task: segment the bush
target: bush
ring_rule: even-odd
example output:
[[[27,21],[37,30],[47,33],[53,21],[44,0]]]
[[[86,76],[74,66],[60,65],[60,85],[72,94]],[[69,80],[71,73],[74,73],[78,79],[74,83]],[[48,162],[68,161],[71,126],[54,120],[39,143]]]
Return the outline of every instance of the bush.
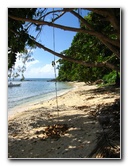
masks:
[[[117,74],[116,71],[113,71],[103,77],[104,82],[107,83],[115,83]]]

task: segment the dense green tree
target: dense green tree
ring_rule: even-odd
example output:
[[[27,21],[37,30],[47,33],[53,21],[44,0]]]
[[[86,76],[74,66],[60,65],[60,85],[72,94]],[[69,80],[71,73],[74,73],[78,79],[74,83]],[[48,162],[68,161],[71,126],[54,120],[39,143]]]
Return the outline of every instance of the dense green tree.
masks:
[[[78,59],[86,62],[95,64],[96,63],[108,62],[118,67],[120,66],[120,62],[119,60],[113,53],[110,49],[94,36],[90,35],[91,34],[82,33],[78,32],[80,33],[77,33],[73,40],[70,48],[64,52],[65,56],[72,57],[75,59]],[[110,82],[109,76],[106,76],[111,72],[115,75],[115,72],[112,72],[113,71],[113,70],[105,66],[103,68],[91,67],[85,67],[80,65],[72,64],[68,62],[64,62],[64,60],[60,60],[61,63],[59,71],[59,75],[58,79],[61,80],[68,80],[91,81],[91,82],[102,78],[106,81]],[[99,21],[99,15],[94,13],[90,13],[89,15],[85,17],[85,20],[97,28],[97,32],[101,28],[104,33],[110,35],[110,37],[113,38],[112,32],[111,34],[109,33],[113,31],[113,30],[108,22],[105,22],[104,24]],[[82,23],[81,25],[82,28],[86,28]],[[111,79],[111,81],[115,81],[115,79]],[[112,75],[111,73],[110,76]],[[103,76],[106,75],[105,77]],[[117,77],[112,77],[115,78]]]

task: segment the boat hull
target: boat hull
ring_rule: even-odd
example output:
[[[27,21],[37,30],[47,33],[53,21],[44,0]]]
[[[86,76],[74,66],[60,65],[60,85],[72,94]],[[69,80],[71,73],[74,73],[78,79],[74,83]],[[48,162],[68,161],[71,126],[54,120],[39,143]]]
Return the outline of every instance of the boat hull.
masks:
[[[8,87],[16,87],[22,85],[20,84],[8,84]]]

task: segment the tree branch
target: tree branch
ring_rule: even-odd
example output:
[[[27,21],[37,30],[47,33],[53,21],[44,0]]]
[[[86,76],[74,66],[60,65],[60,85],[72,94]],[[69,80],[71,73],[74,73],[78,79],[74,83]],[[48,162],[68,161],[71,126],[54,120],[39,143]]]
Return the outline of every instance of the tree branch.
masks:
[[[60,10],[56,10],[48,12],[41,17],[42,18],[44,18],[50,14],[58,12],[62,12],[64,10],[62,9]]]
[[[92,26],[91,24],[90,24],[82,17],[76,12],[74,11],[70,11],[71,13],[79,19],[91,30],[95,31],[95,36],[101,39],[103,39],[111,44],[115,46],[120,47],[120,41],[118,40],[114,40],[109,38],[105,35],[96,31]]]
[[[120,27],[116,18],[114,15],[113,11],[111,9],[107,9],[95,8],[88,8],[88,10],[92,11],[107,18],[107,20],[111,22],[111,23],[115,29],[116,30],[118,31],[116,32],[120,32]]]
[[[30,19],[26,18],[21,18],[13,16],[8,15],[10,16],[8,17],[18,21],[25,21],[38,24],[39,25],[46,25],[57,28],[65,30],[70,31],[76,32],[87,33],[91,35],[95,36],[109,48],[112,52],[116,54],[119,59],[120,55],[118,51],[118,49],[116,49],[113,45],[108,43],[108,39],[106,42],[105,40],[105,36],[100,33],[95,32],[97,31],[90,30],[79,28],[75,28],[67,26],[65,26],[57,24],[54,23],[41,20]]]
[[[119,71],[121,70],[117,67],[105,61],[106,62],[98,62],[90,63],[80,60],[75,59],[70,57],[65,56],[50,49],[37,42],[32,39],[32,40],[35,44],[37,46],[42,49],[44,49],[44,50],[49,52],[50,53],[54,55],[56,55],[56,56],[68,61],[83,65],[83,66],[90,67],[107,67],[113,70]]]
[[[62,54],[56,52],[44,46],[33,39],[32,40],[32,35],[31,37],[31,41],[38,47],[45,50],[46,51],[47,51],[52,54],[65,60],[79,64],[80,64],[87,67],[107,67],[113,70],[119,71],[121,70],[117,67],[111,64],[106,61],[102,62],[96,62],[90,63],[80,60],[75,59],[70,57],[65,56]],[[13,34],[17,35],[21,35],[17,32],[12,31],[14,30],[9,29],[9,32],[10,30]]]
[[[54,22],[65,14],[67,12],[62,12],[60,15],[53,19],[52,18],[52,22]]]
[[[106,48],[107,47],[115,54],[118,59],[120,59],[120,51],[114,47],[109,43],[105,41],[103,40],[105,39],[101,39],[101,41],[105,46],[106,44]]]
[[[113,45],[108,43],[108,41],[103,40],[103,38],[102,34],[98,33],[94,32],[96,31],[90,30],[79,28],[77,28],[66,26],[61,25],[50,22],[45,21],[41,20],[30,19],[26,18],[21,18],[9,15],[9,18],[19,21],[24,21],[38,24],[39,25],[45,25],[61,29],[65,30],[70,31],[76,32],[87,33],[91,35],[95,36],[109,48],[112,52],[116,54],[119,59],[120,55],[118,49],[116,49]]]
[[[65,30],[77,32],[92,33],[88,30],[83,30],[85,29],[76,28],[67,26],[59,25],[61,24],[56,24],[54,23],[41,20],[30,19],[26,18],[21,18],[9,15],[9,18],[19,21],[24,21],[34,23],[40,25],[47,25],[52,27],[59,28]]]

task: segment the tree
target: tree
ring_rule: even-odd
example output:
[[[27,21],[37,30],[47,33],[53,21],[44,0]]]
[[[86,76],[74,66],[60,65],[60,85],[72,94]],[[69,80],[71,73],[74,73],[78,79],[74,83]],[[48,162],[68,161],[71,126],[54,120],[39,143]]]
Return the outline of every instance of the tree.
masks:
[[[85,34],[90,34],[90,35],[95,37],[113,53],[110,58],[110,59],[114,57],[120,59],[120,9],[118,8],[97,8],[81,9],[81,10],[89,10],[93,12],[91,13],[95,13],[95,19],[91,20],[86,19],[80,15],[79,9],[67,8],[58,9],[49,11],[48,12],[46,8],[44,9],[35,9],[25,8],[27,9],[22,9],[18,12],[14,12],[12,11],[17,9],[9,9],[9,16],[8,14],[9,19],[9,49],[13,50],[9,60],[11,59],[11,62],[8,64],[13,64],[15,61],[15,53],[18,51],[22,51],[26,44],[39,47],[65,60],[72,62],[88,67],[106,67],[113,70],[120,71],[120,67],[115,64],[109,62],[109,59],[105,61],[97,62],[88,62],[74,58],[73,59],[74,55],[70,57],[66,56],[63,54],[58,53],[44,46],[40,43],[36,41],[36,37],[30,35],[28,30],[32,25],[36,26],[34,27],[41,32],[41,28],[46,25],[49,26],[62,29],[67,31],[71,31],[78,32]],[[73,15],[77,20],[78,18],[82,26],[78,27],[80,28],[66,26],[64,25],[56,24],[55,22],[67,12],[68,12]],[[18,42],[25,45],[23,45],[19,47],[23,49],[17,50],[20,48],[14,47],[14,46],[17,41],[20,41]],[[52,17],[51,21],[47,21],[45,20],[48,15]],[[13,22],[17,25],[16,28],[12,29],[13,25],[12,27]],[[107,22],[107,27],[109,27],[109,29],[104,29],[106,28],[102,25],[106,25]],[[21,42],[20,40],[24,38],[26,39]],[[23,11],[27,11],[26,12],[23,16]],[[11,38],[13,42],[10,43]],[[30,15],[26,15],[30,13]]]
[[[33,42],[32,42],[28,33],[28,25],[26,25],[25,21],[19,21],[13,20],[9,18],[8,19],[8,68],[12,68],[12,67],[16,61],[17,53],[24,53],[25,56],[24,59],[28,59],[29,58],[29,54],[28,56],[26,46],[32,47],[33,46]],[[8,10],[8,14],[11,15],[19,16],[19,13],[21,17],[30,18],[34,17],[37,9],[33,8],[23,8],[25,9],[17,8],[11,8]]]
[[[120,62],[118,58],[115,57],[112,51],[108,49],[105,45],[94,36],[93,36],[89,34],[78,32],[75,36],[69,49],[64,51],[65,56],[72,57],[75,59],[78,59],[84,61],[88,63],[103,62],[108,61],[112,63],[114,65],[119,67],[120,66]],[[58,79],[64,81],[65,79],[73,81],[75,80],[84,81],[90,81],[92,82],[98,79],[104,79],[106,83],[107,82],[113,82],[115,81],[115,76],[113,77],[113,73],[114,74],[114,76],[116,72],[112,72],[112,70],[106,67],[101,68],[93,67],[85,67],[78,64],[79,65],[75,65],[68,62],[69,61],[65,62],[64,60],[60,60],[59,76]],[[97,21],[99,17],[98,15],[94,13],[90,13],[89,15],[85,17],[86,21],[87,21],[91,24],[92,24],[92,20],[94,20],[93,23],[95,27],[99,30],[100,29],[102,29],[104,33],[109,34],[110,34],[111,28],[110,24],[108,22],[102,23]],[[110,76],[114,79],[108,79]],[[81,27],[83,26],[81,23]],[[109,76],[106,75],[111,75]]]

